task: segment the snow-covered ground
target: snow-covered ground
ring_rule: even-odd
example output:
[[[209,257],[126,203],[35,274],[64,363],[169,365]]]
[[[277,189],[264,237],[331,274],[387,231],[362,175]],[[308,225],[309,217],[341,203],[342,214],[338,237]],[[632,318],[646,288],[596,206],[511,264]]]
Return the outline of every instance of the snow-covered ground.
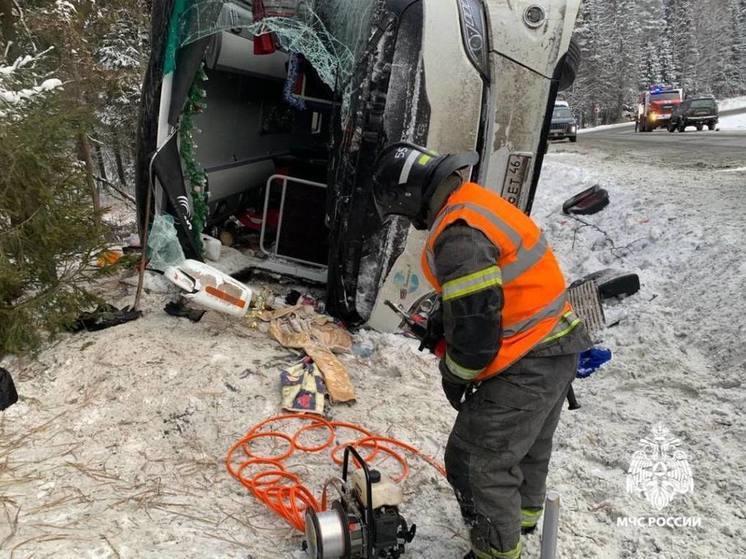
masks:
[[[724,116],[720,118],[719,126],[720,130],[746,130],[746,113]]]
[[[721,111],[733,110],[746,108],[746,96],[742,96],[733,98],[718,100],[719,107]]]
[[[610,314],[627,316],[619,325],[602,333],[603,343],[616,351],[613,362],[575,387],[583,409],[563,414],[548,483],[562,494],[559,551],[564,558],[698,558],[746,556],[746,498],[742,470],[746,462],[743,375],[746,368],[746,308],[743,287],[746,282],[746,201],[739,176],[706,170],[678,170],[627,164],[619,155],[556,153],[548,155],[534,214],[545,229],[571,280],[607,266],[640,273],[642,292],[609,308]],[[23,400],[0,416],[0,557],[230,557],[255,558],[301,557],[300,537],[271,514],[226,473],[222,461],[228,446],[255,423],[279,411],[279,370],[295,357],[248,324],[210,313],[198,324],[168,316],[161,310],[168,295],[147,294],[142,320],[97,333],[62,336],[33,358],[5,359],[2,364],[14,373]],[[441,393],[435,359],[417,352],[415,343],[399,336],[360,332],[356,340],[374,346],[370,358],[344,357],[359,395],[357,404],[332,407],[333,418],[359,423],[376,432],[397,436],[440,458],[454,415]],[[406,483],[404,514],[419,527],[408,558],[453,559],[467,550],[467,533],[448,485],[431,467],[412,460],[413,473]],[[680,440],[694,475],[694,492],[677,498],[662,512],[624,489],[632,455],[657,422],[663,422]],[[560,213],[561,202],[569,196],[597,182],[611,193],[611,206],[582,223]],[[618,527],[618,517],[701,517],[701,527]],[[296,468],[313,488],[335,471],[321,454]],[[134,289],[113,278],[99,288],[113,304],[130,304]],[[526,537],[526,558],[538,557],[539,536]],[[278,295],[288,287],[275,285]]]
[[[583,128],[578,130],[578,134],[585,134],[591,132],[596,132],[606,130],[616,129],[628,127],[634,127],[634,122],[623,122],[621,123],[611,124],[588,128]]]

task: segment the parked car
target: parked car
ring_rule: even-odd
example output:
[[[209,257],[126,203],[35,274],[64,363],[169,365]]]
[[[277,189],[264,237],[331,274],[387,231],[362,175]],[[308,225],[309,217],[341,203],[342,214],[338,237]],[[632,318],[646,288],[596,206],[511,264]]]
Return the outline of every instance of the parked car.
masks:
[[[562,104],[555,104],[552,116],[549,135],[550,139],[555,140],[568,138],[572,143],[577,142],[577,121],[567,103]]]
[[[200,257],[190,241],[198,232],[192,226],[195,203],[181,169],[206,171],[207,230],[216,232],[237,214],[263,230],[257,256],[246,260],[251,267],[327,283],[327,310],[351,324],[366,323],[381,330],[397,330],[400,320],[384,303],[387,299],[408,310],[430,292],[418,261],[425,238],[401,218],[381,222],[373,203],[371,178],[380,149],[393,142],[410,141],[444,153],[477,149],[482,160],[471,172],[472,179],[494,189],[528,214],[531,209],[545,153],[556,93],[573,83],[580,49],[570,40],[581,0],[548,0],[530,5],[493,0],[424,1],[420,0],[331,0],[302,4],[315,6],[317,18],[297,20],[289,7],[273,22],[274,28],[253,26],[273,5],[294,6],[299,2],[235,0],[220,2],[153,0],[151,59],[145,78],[138,145],[137,190],[139,223],[146,224],[148,192],[153,192],[153,210],[175,214],[187,256]],[[193,83],[207,93],[201,108],[184,118]],[[202,133],[193,135],[194,151],[174,133],[190,119]],[[351,55],[350,59],[326,60],[314,67],[324,44],[330,43],[327,31],[334,38],[326,51]],[[321,74],[344,67],[351,71],[323,80]],[[306,21],[322,21],[317,37]],[[203,65],[208,81],[194,81]],[[285,23],[289,37],[282,38]]]
[[[705,125],[711,130],[715,130],[719,120],[719,110],[717,102],[713,96],[703,96],[694,98],[688,98],[675,108],[667,127],[669,132],[679,131],[683,133],[688,126],[695,126],[697,131],[701,131]]]

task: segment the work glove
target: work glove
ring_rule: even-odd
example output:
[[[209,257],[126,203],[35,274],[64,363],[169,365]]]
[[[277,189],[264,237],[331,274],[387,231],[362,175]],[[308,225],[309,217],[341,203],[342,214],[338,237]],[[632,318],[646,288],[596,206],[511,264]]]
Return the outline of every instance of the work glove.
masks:
[[[442,379],[442,387],[448,401],[455,410],[460,411],[461,409],[463,396],[466,390],[466,385],[460,384],[452,383],[443,378]]]
[[[454,382],[452,373],[448,369],[444,359],[440,361],[440,369],[442,377],[442,387],[445,395],[451,405],[455,410],[460,411],[462,406],[462,402],[468,385],[462,382]]]

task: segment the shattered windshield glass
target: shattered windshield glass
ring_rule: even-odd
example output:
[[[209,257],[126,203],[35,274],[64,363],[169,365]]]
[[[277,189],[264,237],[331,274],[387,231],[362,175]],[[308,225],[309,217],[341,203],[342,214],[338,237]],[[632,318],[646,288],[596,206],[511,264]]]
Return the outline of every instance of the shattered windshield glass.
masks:
[[[333,89],[341,90],[352,74],[356,58],[367,41],[371,26],[371,19],[379,0],[263,0],[259,2],[212,0],[193,0],[186,3],[178,21],[179,45],[184,46],[220,32],[245,30],[256,36],[272,33],[282,51],[303,55],[315,69],[323,81]],[[256,9],[258,17],[254,16],[253,6],[261,6],[262,14]]]

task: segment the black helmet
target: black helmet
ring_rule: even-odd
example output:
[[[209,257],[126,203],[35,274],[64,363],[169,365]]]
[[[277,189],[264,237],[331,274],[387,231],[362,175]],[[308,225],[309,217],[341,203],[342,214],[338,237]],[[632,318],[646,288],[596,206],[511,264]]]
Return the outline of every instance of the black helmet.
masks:
[[[476,165],[479,161],[478,153],[472,151],[453,155],[441,155],[410,143],[401,143],[390,144],[380,154],[377,161],[373,178],[375,203],[382,219],[390,215],[401,215],[409,218],[417,228],[426,228],[425,223],[428,202],[441,182],[460,169]]]

